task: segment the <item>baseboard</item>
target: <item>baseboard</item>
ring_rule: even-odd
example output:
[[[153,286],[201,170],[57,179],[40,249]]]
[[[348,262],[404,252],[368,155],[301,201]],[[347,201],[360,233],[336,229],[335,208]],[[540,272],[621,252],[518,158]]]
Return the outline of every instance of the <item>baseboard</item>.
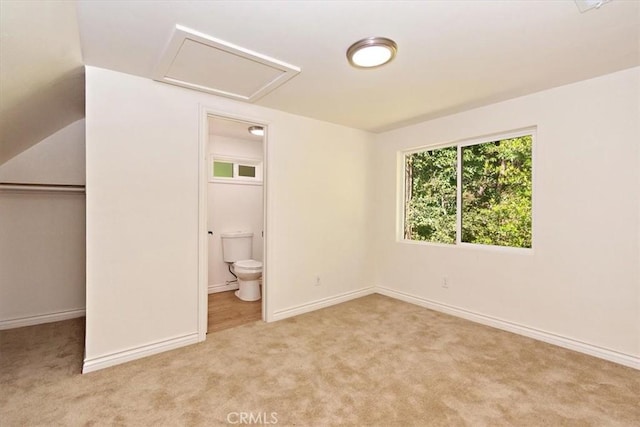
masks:
[[[276,310],[268,321],[274,321],[279,320],[309,312],[341,303],[375,293],[375,287],[368,287],[357,290],[344,293],[334,296],[307,303],[281,310]]]
[[[82,373],[84,374],[127,362],[135,360],[181,347],[198,343],[198,333],[193,333],[182,336],[161,341],[135,348],[90,359],[85,359],[83,364]]]
[[[463,309],[413,295],[383,287],[376,287],[375,291],[380,294],[428,308],[437,311],[496,328],[538,340],[623,365],[631,368],[640,369],[640,357],[611,350],[541,330]]]
[[[238,284],[239,283],[235,282],[234,283],[226,284],[212,284],[208,285],[208,294],[229,291],[238,289]]]
[[[0,330],[10,329],[41,324],[66,320],[85,316],[85,309],[75,309],[73,310],[69,310],[39,315],[29,316],[18,318],[4,320],[0,320]]]

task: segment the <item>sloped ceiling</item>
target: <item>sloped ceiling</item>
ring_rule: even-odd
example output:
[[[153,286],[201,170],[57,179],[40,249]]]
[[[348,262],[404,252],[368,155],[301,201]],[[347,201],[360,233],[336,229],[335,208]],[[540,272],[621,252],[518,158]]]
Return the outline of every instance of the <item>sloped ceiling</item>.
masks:
[[[84,117],[84,71],[79,37],[75,1],[13,1],[1,0],[0,8],[0,165],[8,160],[66,126]]]
[[[348,1],[122,1],[84,0],[74,1],[0,0],[0,164],[62,128],[84,117],[84,64],[151,78],[177,24],[300,67],[302,73],[256,102],[260,105],[360,129],[378,132],[640,65],[640,1],[613,0],[596,10],[580,13],[573,1]],[[372,36],[390,37],[398,43],[398,55],[390,65],[373,70],[358,70],[349,66],[344,53],[357,40]]]

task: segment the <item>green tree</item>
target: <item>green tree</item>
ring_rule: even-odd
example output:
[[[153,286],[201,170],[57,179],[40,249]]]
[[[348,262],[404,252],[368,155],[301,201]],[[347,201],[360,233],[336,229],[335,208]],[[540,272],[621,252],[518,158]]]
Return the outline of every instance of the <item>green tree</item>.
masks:
[[[457,179],[456,175],[457,151],[456,147],[448,147],[446,148],[420,152],[406,156],[407,195],[405,207],[405,238],[413,240],[420,240],[445,243],[456,243],[456,203]]]
[[[531,247],[531,197],[532,193],[531,170],[531,150],[532,144],[531,135],[470,146],[462,148],[462,242],[518,247]]]
[[[517,247],[531,247],[531,229],[532,161],[531,157],[532,137],[528,135],[519,137],[462,147],[462,181],[461,196],[462,242]],[[405,174],[405,235],[406,239],[445,243],[456,243],[457,185],[457,147],[448,147],[406,155]]]

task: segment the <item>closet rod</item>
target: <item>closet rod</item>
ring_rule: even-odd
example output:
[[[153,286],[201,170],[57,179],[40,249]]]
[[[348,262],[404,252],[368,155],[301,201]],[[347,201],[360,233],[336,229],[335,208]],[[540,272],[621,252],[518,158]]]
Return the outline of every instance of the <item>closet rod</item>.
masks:
[[[85,188],[85,185],[63,184],[54,184],[32,183],[4,182],[0,182],[0,190],[16,190],[39,191],[53,191],[76,192],[84,192]]]
[[[74,188],[85,188],[85,185],[67,184],[55,184],[33,183],[29,183],[9,182],[0,182],[0,185],[22,186],[29,187],[51,187]]]

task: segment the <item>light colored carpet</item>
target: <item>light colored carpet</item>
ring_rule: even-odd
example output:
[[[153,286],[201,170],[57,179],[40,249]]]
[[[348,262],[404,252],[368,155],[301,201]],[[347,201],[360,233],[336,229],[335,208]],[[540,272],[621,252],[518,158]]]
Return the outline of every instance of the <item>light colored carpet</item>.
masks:
[[[264,421],[268,424],[306,426],[401,426],[454,425],[627,426],[640,425],[640,371],[628,368],[374,294],[333,307],[270,324],[258,322],[208,335],[207,342],[81,376],[83,319],[1,332],[0,417],[1,426],[67,425],[129,425],[133,426],[204,425],[238,425],[244,412],[244,421]]]

